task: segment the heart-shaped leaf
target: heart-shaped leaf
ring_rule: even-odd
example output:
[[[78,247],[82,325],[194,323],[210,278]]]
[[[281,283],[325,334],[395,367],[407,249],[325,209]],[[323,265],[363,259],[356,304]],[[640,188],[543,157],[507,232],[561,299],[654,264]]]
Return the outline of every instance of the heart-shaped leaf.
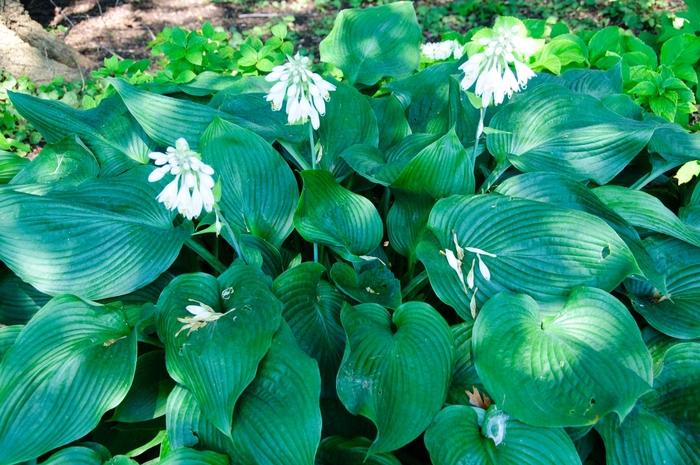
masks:
[[[565,209],[529,200],[489,194],[472,196],[454,196],[439,201],[431,211],[428,227],[436,237],[429,237],[418,245],[418,257],[426,266],[433,288],[440,299],[452,307],[465,319],[469,319],[474,309],[502,290],[527,293],[541,301],[561,300],[576,286],[591,286],[611,291],[631,273],[637,271],[636,263],[628,247],[609,225],[595,216],[579,211]],[[455,241],[464,252],[461,266],[450,267],[446,254],[451,253],[458,259]]]
[[[302,192],[294,218],[294,226],[305,240],[337,248],[346,253],[358,256],[367,255],[379,245],[383,235],[383,226],[380,216],[373,204],[367,199],[340,186],[329,172],[321,170],[305,170],[301,174],[304,183]]]
[[[171,394],[166,415],[168,435],[173,448],[199,446],[225,453],[236,463],[243,465],[313,465],[321,433],[321,419],[319,406],[320,380],[317,364],[298,347],[288,327],[283,323],[274,339],[269,351],[261,363],[255,379],[244,392],[236,405],[231,438],[225,436],[206,420],[192,394],[184,388],[176,387]]]
[[[550,171],[564,173],[579,179],[589,179],[604,185],[617,175],[648,143],[654,131],[654,125],[626,118],[609,110],[598,100],[587,95],[575,93],[563,87],[554,85],[540,85],[527,92],[502,109],[491,119],[490,127],[497,130],[487,135],[488,150],[497,158],[508,160],[521,171]]]
[[[475,408],[464,406],[449,406],[439,413],[425,435],[425,442],[433,465],[460,465],[464,464],[485,465],[580,465],[581,461],[572,441],[562,428],[540,428],[522,423],[502,413],[481,412],[482,419]]]
[[[155,200],[159,187],[146,181],[148,170],[143,167],[112,178],[100,178],[85,182],[78,187],[63,188],[36,195],[16,190],[5,190],[0,197],[0,259],[23,280],[45,293],[51,295],[71,293],[92,299],[102,299],[126,294],[153,281],[169,267],[177,256],[189,232],[186,224],[175,228],[172,223],[173,214]]]
[[[397,308],[401,303],[401,289],[399,280],[395,277],[389,268],[378,260],[373,260],[372,262],[364,264],[356,269],[342,262],[336,262],[331,269],[331,277],[341,291],[360,303],[376,303],[391,309]]]
[[[215,175],[221,182],[221,206],[223,214],[230,224],[240,231],[248,233],[266,240],[278,248],[293,229],[292,220],[299,193],[296,181],[290,167],[275,150],[264,139],[251,132],[217,117],[202,135],[201,146],[203,160],[214,168]]]
[[[33,459],[55,448],[80,438],[95,428],[103,414],[118,405],[128,392],[136,366],[136,336],[127,323],[122,307],[118,305],[105,306],[89,303],[73,296],[61,296],[52,300],[37,313],[19,335],[0,363],[0,463],[9,465]]]
[[[608,416],[597,428],[603,438],[605,445],[607,463],[611,465],[655,465],[661,463],[667,463],[677,465],[695,465],[700,457],[700,414],[696,407],[700,401],[700,343],[680,343],[672,346],[665,353],[654,381],[654,390],[641,398],[633,411],[621,422],[613,416]]]
[[[188,388],[196,398],[206,418],[225,435],[230,435],[234,407],[244,389],[251,383],[258,369],[258,365],[269,349],[273,336],[280,324],[282,307],[266,286],[260,272],[246,265],[236,264],[218,280],[212,276],[201,273],[177,276],[164,291],[159,300],[158,335],[165,343],[167,368],[174,380]],[[188,326],[188,319],[196,318],[196,314],[189,309],[193,306],[206,309],[210,318],[200,325]]]
[[[572,292],[563,308],[555,313],[541,309],[535,300],[524,294],[501,293],[489,300],[481,310],[475,322],[472,339],[474,362],[480,379],[497,405],[520,420],[532,425],[551,427],[591,425],[610,412],[616,412],[622,419],[632,409],[638,397],[648,391],[652,381],[651,359],[634,320],[625,307],[608,293],[592,288],[577,288]]]
[[[323,397],[335,397],[335,379],[342,356],[345,342],[344,332],[340,322],[340,311],[344,301],[342,296],[330,283],[320,278],[326,269],[318,263],[307,262],[294,267],[277,277],[273,284],[273,291],[283,304],[283,316],[292,331],[302,350],[318,362],[323,383]]]
[[[361,9],[344,9],[336,17],[334,26],[329,35],[319,45],[321,61],[334,64],[341,69],[350,83],[358,83],[372,85],[384,77],[401,77],[407,75],[418,67],[420,56],[421,31],[411,2],[403,1],[386,5]]]
[[[452,336],[445,321],[430,305],[419,302],[407,302],[398,307],[392,315],[378,304],[363,304],[352,307],[346,304],[341,313],[341,318],[347,337],[346,349],[338,375],[337,384],[338,396],[349,411],[369,418],[377,427],[377,436],[369,450],[369,454],[383,453],[400,448],[421,434],[442,406],[446,397],[453,361],[453,345]]]

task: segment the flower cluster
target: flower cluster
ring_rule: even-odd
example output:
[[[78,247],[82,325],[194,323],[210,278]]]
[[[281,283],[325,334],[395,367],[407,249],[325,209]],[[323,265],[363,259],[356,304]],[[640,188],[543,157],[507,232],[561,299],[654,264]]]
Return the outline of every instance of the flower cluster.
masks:
[[[462,247],[458,242],[456,234],[453,230],[453,242],[455,247],[456,253],[447,248],[440,253],[446,257],[449,266],[455,271],[458,276],[460,283],[465,294],[469,294],[468,288],[472,293],[470,303],[470,309],[472,317],[476,317],[476,295],[479,289],[475,285],[475,265],[478,263],[479,272],[486,281],[490,281],[491,277],[490,270],[481,256],[485,256],[494,258],[498,255],[473,247]],[[473,253],[476,257],[472,258],[470,269],[465,280],[462,268],[465,257],[465,252]]]
[[[522,89],[535,74],[526,63],[529,57],[533,55],[541,45],[542,41],[529,38],[524,24],[515,18],[499,17],[495,22],[493,29],[485,29],[474,35],[471,43],[467,45],[470,57],[459,69],[465,74],[460,84],[463,90],[468,90],[475,84],[474,92],[481,98],[484,109],[492,104],[499,105],[508,97]]]
[[[166,186],[157,197],[158,201],[162,203],[170,210],[176,210],[190,220],[199,216],[203,209],[207,212],[211,212],[214,206],[215,200],[213,190],[215,184],[213,178],[214,170],[208,165],[202,162],[199,154],[191,149],[184,138],[178,138],[174,147],[168,147],[165,153],[159,152],[150,152],[149,157],[155,161],[157,168],[150,173],[148,180],[152,182],[159,182],[167,173],[176,177]]]
[[[313,128],[318,129],[320,125],[320,116],[325,115],[325,104],[330,98],[330,92],[336,89],[334,85],[326,81],[319,75],[311,71],[311,59],[298,53],[293,57],[288,57],[288,61],[283,65],[277,66],[264,78],[270,82],[275,82],[265,99],[272,103],[273,110],[280,111],[286,99],[286,111],[289,124],[302,124],[310,120]]]
[[[429,60],[438,61],[446,60],[450,58],[458,59],[462,57],[464,53],[464,47],[457,40],[445,40],[447,41],[425,43],[421,45],[421,54]]]
[[[193,299],[188,299],[193,302],[199,305],[190,305],[186,306],[186,310],[194,316],[190,317],[180,317],[176,319],[184,325],[179,329],[175,335],[176,337],[183,331],[188,330],[188,336],[193,332],[205,326],[210,322],[216,321],[225,314],[215,312],[209,305]]]

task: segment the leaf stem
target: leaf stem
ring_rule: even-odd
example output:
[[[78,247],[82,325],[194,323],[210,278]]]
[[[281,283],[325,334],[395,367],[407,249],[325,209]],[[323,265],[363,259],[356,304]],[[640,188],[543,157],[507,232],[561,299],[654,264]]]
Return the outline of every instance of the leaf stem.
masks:
[[[405,287],[402,293],[405,300],[412,296],[423,288],[427,284],[428,280],[428,274],[425,270],[420,273],[408,283]]]
[[[308,128],[309,126],[309,139],[311,159],[311,165],[312,169],[316,169],[316,158],[315,143],[314,138],[313,127],[309,121]],[[318,257],[319,253],[318,248],[318,244],[314,242],[313,245],[313,258],[314,262],[318,262]]]
[[[190,237],[184,242],[187,247],[198,255],[216,271],[219,273],[223,273],[226,269],[226,266],[221,262],[210,252],[203,246]]]
[[[485,108],[482,106],[480,109],[480,116],[479,120],[475,134],[475,138],[472,158],[475,160],[477,156],[478,148],[478,144],[483,131],[484,122],[485,116]]]
[[[487,193],[491,188],[498,180],[504,173],[511,164],[507,161],[499,161],[496,166],[489,175],[484,182],[481,187],[479,191],[481,193]]]

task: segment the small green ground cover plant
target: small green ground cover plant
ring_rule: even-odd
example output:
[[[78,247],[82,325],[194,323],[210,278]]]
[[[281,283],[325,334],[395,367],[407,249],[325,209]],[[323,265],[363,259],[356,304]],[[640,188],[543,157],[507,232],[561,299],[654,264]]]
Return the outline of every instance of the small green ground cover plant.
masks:
[[[288,48],[285,31],[278,29],[272,43],[231,49],[211,35],[212,58],[199,34],[164,33],[157,46],[168,57],[161,80],[125,75],[118,60],[107,64],[104,92],[89,110],[9,90],[12,106],[47,140],[38,156],[2,173],[0,217],[0,464],[215,464],[265,465],[659,464],[695,465],[700,457],[700,324],[697,305],[700,285],[700,188],[692,178],[681,186],[666,174],[700,157],[700,138],[693,131],[687,92],[697,92],[696,60],[686,63],[694,32],[682,30],[653,47],[619,29],[603,29],[584,39],[561,26],[501,16],[489,27],[427,45],[410,1],[342,11],[319,48],[320,62]]]

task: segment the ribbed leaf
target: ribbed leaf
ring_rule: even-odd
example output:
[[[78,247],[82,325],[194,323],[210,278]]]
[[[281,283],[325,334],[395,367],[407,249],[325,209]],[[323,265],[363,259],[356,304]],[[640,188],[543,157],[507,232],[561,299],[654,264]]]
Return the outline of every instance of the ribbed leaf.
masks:
[[[4,191],[0,197],[0,259],[22,279],[44,293],[52,295],[72,293],[91,299],[102,299],[126,294],[153,281],[170,266],[177,256],[188,234],[186,227],[172,227],[173,215],[155,200],[159,186],[147,183],[148,172],[145,168],[134,170],[114,178],[100,178],[86,182],[75,188],[71,187],[48,192],[44,195],[34,195],[18,191]]]
[[[397,189],[421,195],[426,195],[436,199],[442,198],[454,194],[473,194],[475,189],[474,168],[474,160],[471,153],[465,149],[453,128],[439,139],[423,149],[408,163],[392,186]]]
[[[401,290],[400,283],[388,267],[377,260],[364,264],[357,269],[341,262],[336,262],[331,269],[331,277],[340,290],[353,299],[361,303],[376,303],[391,309],[397,308],[401,303]]]
[[[321,420],[319,407],[320,379],[316,363],[299,349],[288,327],[284,323],[274,339],[270,350],[261,363],[255,379],[243,394],[236,405],[231,439],[227,438],[204,419],[193,395],[183,388],[177,386],[169,397],[167,418],[170,443],[175,448],[196,445],[227,453],[235,463],[242,465],[313,465],[315,453],[320,440]]]
[[[700,249],[675,239],[658,237],[645,240],[647,248],[665,277],[666,291],[662,292],[649,282],[633,279],[626,281],[625,285],[634,309],[646,319],[648,323],[658,330],[673,337],[683,339],[700,338],[700,320],[698,313],[698,304],[700,297]]]
[[[90,150],[86,147],[77,136],[69,136],[59,142],[52,144],[47,144],[36,157],[15,176],[9,184],[51,183],[59,181],[75,183],[79,183],[85,180],[97,177],[99,173],[100,167],[97,160]]]
[[[59,451],[53,454],[46,460],[40,463],[43,465],[103,465],[104,461],[102,455],[90,447],[80,446],[73,446]]]
[[[497,187],[496,192],[504,195],[529,199],[543,202],[557,206],[587,212],[602,219],[612,227],[625,242],[632,252],[643,274],[660,289],[664,289],[665,281],[643,244],[637,232],[633,226],[600,199],[590,188],[568,176],[556,173],[534,172],[515,176],[506,180]]]
[[[127,393],[133,378],[136,364],[136,337],[127,324],[121,307],[96,305],[71,296],[61,296],[50,301],[23,330],[0,364],[0,463],[8,465],[35,458],[50,450],[78,439],[93,429],[106,411],[117,406]]]
[[[252,382],[261,360],[267,352],[281,321],[281,305],[267,288],[260,272],[245,265],[236,264],[218,281],[212,276],[201,273],[177,276],[165,289],[159,300],[158,335],[165,343],[167,368],[174,380],[188,388],[196,398],[206,418],[225,435],[230,435],[234,407],[244,389]],[[192,315],[185,309],[189,305],[197,305],[198,301],[225,315],[193,331],[181,331],[183,323],[180,319]]]
[[[447,403],[456,404],[470,405],[466,391],[472,392],[474,387],[481,390],[481,382],[478,377],[472,358],[472,337],[473,321],[468,321],[460,324],[455,325],[450,328],[453,335],[454,343],[455,363],[448,392]]]
[[[378,246],[383,236],[383,227],[381,219],[374,205],[367,199],[340,186],[329,172],[321,170],[306,170],[301,173],[304,184],[302,192],[294,218],[294,226],[305,240],[338,248],[347,253],[359,256],[368,254]]]
[[[31,161],[28,158],[19,156],[18,154],[0,150],[0,183],[3,184],[7,183]]]
[[[539,428],[522,423],[512,418],[508,418],[504,426],[506,434],[498,446],[490,437],[485,437],[480,426],[479,417],[475,409],[465,406],[449,406],[440,412],[425,435],[425,442],[433,465],[580,465],[581,462],[573,443],[562,428]],[[488,422],[489,412],[483,422]]]
[[[11,100],[18,112],[37,128],[49,143],[55,143],[69,136],[78,135],[81,139],[92,151],[100,163],[102,175],[112,175],[120,173],[134,166],[147,162],[152,143],[134,120],[129,115],[126,107],[115,97],[103,100],[100,106],[92,110],[82,111],[74,109],[60,102],[42,99],[24,94],[8,92]]]
[[[395,200],[388,213],[386,219],[389,242],[394,250],[400,254],[408,257],[411,262],[415,262],[416,258],[416,249],[426,227],[431,209],[434,205],[434,200],[428,197],[397,192],[395,194]]]
[[[391,315],[382,307],[376,304],[363,304],[353,307],[346,305],[340,314],[347,337],[346,349],[338,375],[337,386],[339,398],[350,412],[364,416],[373,421],[377,428],[377,436],[367,453],[373,454],[386,452],[400,448],[414,439],[425,429],[442,406],[446,397],[454,357],[452,336],[445,321],[430,305],[419,302],[409,302],[402,305]]]
[[[617,175],[644,147],[652,136],[654,128],[652,124],[626,118],[609,110],[598,100],[589,96],[575,93],[560,86],[550,85],[541,85],[529,91],[499,111],[491,120],[490,126],[499,131],[487,135],[488,150],[498,158],[507,159],[520,171],[552,171],[567,174],[580,179],[590,179],[599,184],[605,184]]]
[[[462,285],[456,272],[449,265],[441,250],[450,249],[455,253],[454,237],[461,246],[475,248],[496,256],[481,255],[481,261],[490,273],[488,281],[480,270],[476,253],[465,250],[462,270],[465,280],[474,260],[474,284],[477,304],[481,304],[502,290],[528,293],[536,299],[544,301],[562,300],[576,286],[591,286],[611,291],[631,273],[636,271],[636,264],[628,247],[609,225],[600,219],[583,212],[565,209],[529,200],[489,194],[473,196],[455,196],[439,201],[431,212],[428,227],[436,237],[423,240],[418,246],[418,257],[426,266],[434,291],[441,300],[451,306],[465,319],[471,319],[470,302],[473,291]]]
[[[641,398],[636,407],[621,424],[617,418],[608,415],[597,429],[605,441],[606,458],[609,465],[654,465],[664,463],[679,465],[693,465],[700,462],[700,412],[696,407],[700,401],[700,343],[678,343],[666,351],[654,382],[654,390]]]
[[[402,465],[391,453],[375,454],[367,457],[368,451],[371,445],[371,441],[363,437],[356,437],[352,439],[348,439],[337,436],[332,436],[324,439],[321,443],[316,458],[315,465]]]
[[[6,352],[11,348],[23,328],[23,325],[14,325],[10,326],[0,326],[0,361],[1,361]]]
[[[682,164],[700,158],[700,134],[689,132],[677,124],[666,124],[656,129],[649,143],[648,150],[659,155],[663,160],[667,170]]]
[[[524,294],[501,293],[489,300],[481,310],[475,322],[472,339],[474,362],[480,379],[496,404],[514,417],[529,424],[546,427],[591,425],[610,412],[616,412],[622,419],[633,407],[638,397],[650,389],[652,378],[651,359],[634,320],[622,303],[603,291],[592,288],[577,288],[572,292],[563,308],[555,313],[542,310],[535,300]]]
[[[273,284],[273,291],[284,305],[282,314],[293,333],[302,350],[318,362],[322,380],[322,396],[327,397],[335,397],[335,379],[342,356],[345,342],[344,332],[340,323],[340,311],[344,301],[342,296],[330,283],[320,278],[326,269],[318,263],[305,262],[287,271],[276,278]]]
[[[450,75],[458,73],[458,62],[447,62],[433,65],[409,77],[391,82],[387,86],[398,99],[407,111],[407,119],[414,133],[430,133],[443,134],[449,129],[450,81]]]
[[[143,422],[164,416],[168,395],[174,386],[174,382],[169,377],[165,365],[164,351],[156,350],[144,354],[138,357],[134,379],[130,389],[125,398],[115,410],[111,420],[120,422],[129,423]]]
[[[409,74],[418,67],[420,56],[421,31],[411,2],[402,1],[387,5],[361,9],[344,9],[336,17],[333,29],[319,46],[321,61],[334,64],[341,69],[349,83],[374,84],[384,77],[401,77]]]
[[[331,99],[327,104],[326,113],[322,120],[318,133],[319,142],[322,149],[320,163],[320,167],[329,171],[340,177],[345,177],[351,172],[341,158],[341,154],[347,149],[359,144],[363,144],[372,147],[378,147],[379,133],[377,120],[368,100],[354,88],[344,83],[336,82],[336,90],[331,93]]]
[[[642,191],[629,189],[618,186],[602,186],[592,191],[611,209],[631,224],[636,227],[670,236],[700,247],[700,231],[692,229],[680,220],[672,211],[665,207],[661,201],[655,197]]]
[[[292,219],[299,195],[295,178],[289,166],[275,150],[263,139],[250,131],[223,120],[216,118],[201,137],[201,147],[203,160],[215,169],[215,176],[222,182],[221,206],[223,214],[228,221],[240,231],[248,233],[266,240],[276,246],[280,245],[293,230]]]
[[[226,456],[210,451],[202,451],[185,448],[181,448],[170,452],[164,459],[159,462],[159,465],[228,465],[230,462]]]
[[[396,97],[391,95],[383,97],[370,99],[370,104],[377,120],[379,131],[379,149],[385,150],[393,146],[411,134],[411,129],[404,114],[404,110],[399,101]]]

